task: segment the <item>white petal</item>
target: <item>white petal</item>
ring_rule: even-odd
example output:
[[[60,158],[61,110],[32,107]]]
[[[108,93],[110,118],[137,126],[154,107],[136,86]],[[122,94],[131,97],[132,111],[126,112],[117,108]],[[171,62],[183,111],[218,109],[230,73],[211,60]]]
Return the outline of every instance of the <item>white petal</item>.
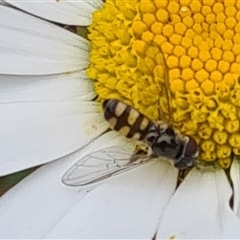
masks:
[[[161,222],[160,225],[157,237],[160,239],[164,238],[165,239],[201,239],[240,238],[240,223],[236,216],[230,208],[229,203],[232,193],[231,187],[223,170],[219,169],[211,170],[212,169],[198,170],[194,169],[189,174],[180,187],[174,195],[166,209]]]
[[[0,53],[0,73],[5,74],[30,75],[35,75],[59,73],[66,73],[87,68],[88,62],[88,51],[89,47],[87,41],[79,36],[64,29],[15,9],[0,5]]]
[[[80,203],[75,205],[55,226],[51,232],[44,237],[48,239],[53,238],[101,239],[151,239],[153,236],[159,223],[159,219],[176,187],[177,172],[168,161],[160,160],[142,166],[117,176],[88,194]]]
[[[77,187],[74,188],[63,185],[61,181],[62,176],[67,170],[71,166],[78,160],[90,152],[109,146],[126,144],[126,140],[119,136],[114,132],[110,132],[95,140],[83,149],[76,152],[68,156],[41,167],[10,190],[5,195],[0,198],[0,234],[1,238],[8,238],[37,239],[41,238],[48,233],[55,224],[72,208],[75,204],[79,203],[84,196],[92,187],[84,189]]]
[[[96,95],[93,88],[93,81],[88,79],[85,74],[85,71],[81,72],[76,72],[67,74],[36,76],[27,76],[5,75],[0,75],[0,104],[6,103],[29,102],[33,103],[40,102],[53,102],[77,100],[82,101],[88,101],[93,99]]]
[[[0,104],[0,155],[0,175],[4,175],[13,172],[48,162],[69,154],[85,145],[107,129],[108,125],[99,111],[99,106],[91,102],[81,102],[74,100],[50,102],[32,102],[16,103]]]
[[[54,0],[33,0],[29,1],[23,0],[5,0],[10,4],[14,5],[14,6],[19,8],[30,13],[45,19],[56,22],[69,25],[75,25],[86,26],[90,25],[93,12],[100,8],[102,4],[102,0],[94,0],[74,1],[62,0],[58,1]]]
[[[232,164],[230,172],[231,176],[231,178],[233,185],[233,193],[234,191],[233,200],[233,209],[234,211],[237,215],[240,220],[240,158],[237,156],[235,156],[235,158]]]

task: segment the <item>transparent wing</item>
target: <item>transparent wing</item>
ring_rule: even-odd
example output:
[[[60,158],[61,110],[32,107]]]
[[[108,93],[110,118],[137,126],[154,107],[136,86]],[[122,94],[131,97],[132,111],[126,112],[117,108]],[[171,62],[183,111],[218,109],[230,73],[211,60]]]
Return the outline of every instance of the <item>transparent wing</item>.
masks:
[[[84,157],[77,162],[63,175],[62,180],[63,183],[69,186],[82,186],[98,182],[131,169],[153,160],[148,157],[150,156],[134,156],[134,161],[131,161],[133,153],[128,150],[130,149],[125,149],[119,146],[113,146],[111,147],[105,148],[89,154]]]

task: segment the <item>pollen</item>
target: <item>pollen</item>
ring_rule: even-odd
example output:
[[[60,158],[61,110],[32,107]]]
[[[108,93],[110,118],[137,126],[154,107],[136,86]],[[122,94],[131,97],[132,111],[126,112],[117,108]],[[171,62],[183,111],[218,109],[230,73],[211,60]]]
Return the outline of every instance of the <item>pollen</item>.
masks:
[[[225,169],[230,166],[232,154],[240,155],[240,25],[240,5],[238,1],[228,0],[215,1],[211,0],[134,0],[128,1],[106,0],[102,8],[93,14],[93,21],[89,29],[89,39],[91,43],[90,64],[87,70],[88,77],[95,81],[95,89],[98,96],[98,101],[111,98],[120,100],[132,106],[145,115],[152,121],[163,120],[170,124],[183,134],[193,137],[199,145],[200,153],[200,159],[209,162],[217,161],[219,166]]]

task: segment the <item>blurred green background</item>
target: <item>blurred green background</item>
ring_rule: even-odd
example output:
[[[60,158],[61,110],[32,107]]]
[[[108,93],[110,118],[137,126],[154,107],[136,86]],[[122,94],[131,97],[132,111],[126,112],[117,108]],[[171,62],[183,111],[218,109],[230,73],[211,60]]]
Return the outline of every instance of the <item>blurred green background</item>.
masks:
[[[0,177],[0,196],[4,194],[5,192],[16,184],[28,175],[37,169],[37,167],[33,168],[16,173],[2,177]]]

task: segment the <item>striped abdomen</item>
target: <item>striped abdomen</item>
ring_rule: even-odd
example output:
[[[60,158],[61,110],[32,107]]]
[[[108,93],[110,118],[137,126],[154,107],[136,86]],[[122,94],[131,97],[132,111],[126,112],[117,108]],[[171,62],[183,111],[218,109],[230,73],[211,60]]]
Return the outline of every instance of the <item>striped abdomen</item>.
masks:
[[[145,139],[146,135],[149,131],[150,128],[154,125],[153,122],[149,121],[144,115],[140,113],[132,107],[118,100],[112,99],[110,100],[105,100],[103,103],[104,116],[105,118],[108,122],[111,128],[117,131],[124,136],[128,138],[133,138],[138,140],[142,140]]]

